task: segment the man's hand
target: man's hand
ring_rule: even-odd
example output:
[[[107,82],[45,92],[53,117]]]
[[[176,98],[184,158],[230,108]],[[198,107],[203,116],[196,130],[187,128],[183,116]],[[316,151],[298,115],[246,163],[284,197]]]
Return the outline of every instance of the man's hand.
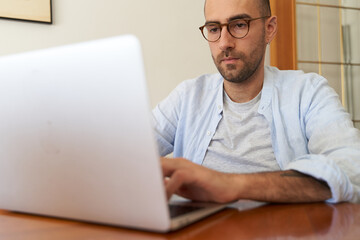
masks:
[[[224,203],[237,200],[236,191],[231,189],[236,185],[232,181],[233,175],[224,173],[217,172],[193,163],[191,161],[181,158],[162,158],[162,168],[165,179],[165,183],[168,199],[175,193],[181,196],[197,201],[214,202]]]
[[[197,201],[203,201],[225,203],[235,201],[241,199],[247,199],[268,202],[315,202],[324,201],[331,198],[331,192],[327,184],[312,177],[292,170],[284,171],[255,173],[251,174],[231,174],[218,172],[193,163],[191,161],[181,158],[162,158],[162,167],[165,180],[165,184],[168,198],[175,193],[181,196]]]

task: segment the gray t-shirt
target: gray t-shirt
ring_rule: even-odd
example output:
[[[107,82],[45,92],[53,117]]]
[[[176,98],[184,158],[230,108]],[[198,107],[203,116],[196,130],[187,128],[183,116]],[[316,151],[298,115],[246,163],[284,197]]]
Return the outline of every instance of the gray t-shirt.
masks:
[[[256,97],[250,101],[245,103],[237,103],[232,101],[224,91],[224,99],[223,116],[211,141],[207,151],[202,165],[209,168],[223,172],[232,173],[245,173],[281,170],[275,158],[272,147],[270,129],[267,121],[262,115],[257,112],[261,97],[261,93]]]

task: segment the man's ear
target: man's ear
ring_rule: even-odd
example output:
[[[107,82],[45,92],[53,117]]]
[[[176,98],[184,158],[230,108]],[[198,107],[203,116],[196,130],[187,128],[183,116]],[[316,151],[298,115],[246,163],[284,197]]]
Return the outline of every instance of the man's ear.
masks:
[[[275,38],[277,31],[277,16],[272,16],[268,18],[265,24],[266,38],[267,43],[270,44],[271,41]]]

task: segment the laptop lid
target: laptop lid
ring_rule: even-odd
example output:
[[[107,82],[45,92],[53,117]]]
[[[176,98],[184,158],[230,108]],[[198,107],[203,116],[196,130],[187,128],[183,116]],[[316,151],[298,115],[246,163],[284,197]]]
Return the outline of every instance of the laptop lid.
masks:
[[[163,181],[157,147],[153,137],[145,78],[139,41],[133,36],[128,35],[19,54],[0,58],[0,209],[5,209],[30,213],[163,232],[180,228],[224,208],[226,205],[206,204],[177,201],[176,205],[181,207],[168,206]]]
[[[149,108],[140,46],[138,40],[132,36],[122,36],[2,57],[0,59],[0,208],[5,209],[38,214],[160,231],[169,230],[170,220],[156,144],[153,139]]]

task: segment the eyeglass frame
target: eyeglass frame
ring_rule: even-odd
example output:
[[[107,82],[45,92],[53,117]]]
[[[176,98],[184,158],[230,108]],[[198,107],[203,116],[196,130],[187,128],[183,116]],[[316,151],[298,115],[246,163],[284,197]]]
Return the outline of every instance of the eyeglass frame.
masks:
[[[213,24],[218,24],[220,27],[220,32],[219,36],[216,40],[212,41],[208,40],[205,36],[204,32],[203,31],[206,26],[206,25],[211,24],[211,23],[205,24],[203,26],[199,27],[199,29],[201,32],[204,38],[209,42],[214,42],[218,41],[221,37],[223,26],[226,26],[228,32],[233,38],[240,39],[245,38],[248,34],[250,30],[250,25],[251,21],[268,18],[272,17],[270,16],[261,16],[263,17],[244,19],[246,18],[243,18],[235,19],[226,23],[220,24],[222,23],[212,23]],[[235,37],[231,32],[229,28],[229,25],[233,22],[237,21],[240,20],[244,20],[247,24],[248,27],[247,32],[244,36],[240,37]]]

